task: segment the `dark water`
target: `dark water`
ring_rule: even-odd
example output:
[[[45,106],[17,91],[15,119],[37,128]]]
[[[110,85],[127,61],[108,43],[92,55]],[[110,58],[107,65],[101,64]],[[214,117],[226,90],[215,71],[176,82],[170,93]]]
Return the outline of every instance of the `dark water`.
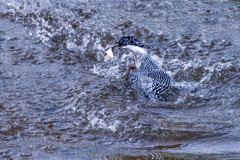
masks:
[[[190,159],[240,159],[240,37],[240,1],[228,0],[179,1],[175,0],[161,1],[141,1],[137,0],[116,2],[117,1],[46,0],[1,0],[0,5],[0,153],[1,159],[150,159],[173,159],[177,158]],[[101,54],[101,49],[120,35],[133,35],[143,42],[152,56],[167,73],[176,81],[176,85],[181,86],[187,90],[176,102],[164,104],[152,104],[142,100],[123,78],[124,72],[124,56],[109,63],[104,63]]]

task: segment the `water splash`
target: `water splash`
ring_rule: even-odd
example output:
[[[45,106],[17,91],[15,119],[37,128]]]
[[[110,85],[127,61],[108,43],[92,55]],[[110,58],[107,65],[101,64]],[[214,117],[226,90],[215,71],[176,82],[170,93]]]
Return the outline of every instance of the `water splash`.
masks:
[[[110,146],[106,156],[101,156],[103,150],[99,151],[96,157],[119,157],[124,159],[140,157],[147,158],[162,157],[180,157],[184,153],[196,153],[198,159],[198,153],[215,153],[221,157],[221,153],[226,153],[238,152],[239,132],[239,58],[239,21],[238,2],[213,1],[209,2],[178,2],[174,1],[162,2],[149,1],[148,3],[136,1],[111,1],[107,4],[103,1],[58,1],[2,0],[0,4],[0,79],[1,88],[0,111],[2,126],[0,130],[1,138],[0,157],[16,159],[20,157],[26,158],[45,159],[58,155],[74,156],[81,151],[81,156],[92,157],[92,150],[98,150],[94,147],[97,143],[100,148]],[[102,47],[111,42],[117,37],[126,34],[133,35],[142,40],[155,61],[177,82],[174,84],[186,88],[187,92],[173,104],[151,104],[144,102],[126,82],[123,78],[126,68],[127,54],[123,53],[118,59],[108,63],[103,63],[101,53]],[[163,148],[164,144],[170,147],[176,144],[175,148]],[[214,4],[214,10],[209,3]],[[230,146],[226,150],[225,145]],[[210,146],[211,150],[206,150]]]

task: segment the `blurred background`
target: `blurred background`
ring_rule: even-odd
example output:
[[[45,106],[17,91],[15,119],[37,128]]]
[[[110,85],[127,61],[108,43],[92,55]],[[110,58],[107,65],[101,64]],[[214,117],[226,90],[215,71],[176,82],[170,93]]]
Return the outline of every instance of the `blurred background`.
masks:
[[[121,1],[107,0],[1,0],[0,5],[0,155],[1,159],[140,159],[240,159],[240,153],[240,57],[240,2],[236,0],[179,0],[125,0]],[[144,100],[131,88],[123,77],[126,71],[124,55],[108,63],[103,62],[102,49],[121,35],[129,35],[136,36],[146,47],[149,53],[165,72],[169,74],[178,86],[183,87],[185,91],[175,102],[154,104]],[[122,55],[127,54],[122,50]]]

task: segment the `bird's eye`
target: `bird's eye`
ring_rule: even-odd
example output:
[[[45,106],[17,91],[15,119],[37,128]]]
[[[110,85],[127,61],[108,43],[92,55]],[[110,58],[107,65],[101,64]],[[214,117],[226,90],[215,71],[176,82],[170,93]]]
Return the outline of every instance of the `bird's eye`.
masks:
[[[122,44],[123,44],[124,40],[120,40],[119,43]]]

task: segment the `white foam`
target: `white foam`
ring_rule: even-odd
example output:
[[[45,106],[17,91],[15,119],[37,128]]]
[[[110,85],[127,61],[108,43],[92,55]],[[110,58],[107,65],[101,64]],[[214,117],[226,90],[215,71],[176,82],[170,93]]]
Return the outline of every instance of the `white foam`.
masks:
[[[74,50],[79,47],[73,42],[69,40],[68,39],[66,43],[67,45],[67,49],[72,50]]]
[[[92,127],[97,129],[98,128],[104,129],[108,129],[112,131],[112,132],[116,132],[117,130],[117,126],[122,123],[118,120],[112,121],[110,121],[108,117],[104,116],[100,116],[102,117],[100,119],[97,115],[99,114],[96,114],[96,111],[93,111],[92,113],[87,116],[89,117],[87,117],[91,126]],[[102,115],[104,115],[103,113]]]
[[[120,78],[121,76],[119,68],[119,65],[112,66],[105,68],[107,67],[103,65],[105,64],[98,64],[94,65],[92,69],[89,70],[91,71],[95,74],[104,76],[105,77],[113,77]]]

